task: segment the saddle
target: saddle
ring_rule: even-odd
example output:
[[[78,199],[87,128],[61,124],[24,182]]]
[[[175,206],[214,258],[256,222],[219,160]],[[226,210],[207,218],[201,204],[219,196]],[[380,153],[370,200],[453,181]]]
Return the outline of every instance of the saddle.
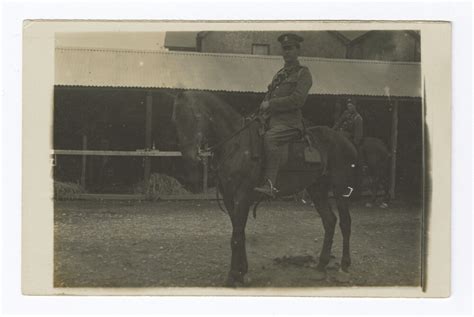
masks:
[[[285,145],[287,148],[287,155],[283,161],[287,163],[285,169],[294,170],[312,170],[317,167],[322,167],[323,173],[325,173],[327,165],[327,151],[319,140],[318,140],[305,129],[303,129],[299,138],[292,141]],[[265,130],[264,125],[261,121],[255,120],[249,127],[248,131],[250,140],[250,154],[253,159],[261,159],[264,157],[263,136]]]

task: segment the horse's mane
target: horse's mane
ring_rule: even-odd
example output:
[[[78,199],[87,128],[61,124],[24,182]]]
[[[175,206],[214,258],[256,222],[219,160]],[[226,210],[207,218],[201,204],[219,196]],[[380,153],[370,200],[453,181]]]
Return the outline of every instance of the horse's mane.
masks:
[[[223,120],[228,127],[232,127],[238,125],[242,117],[232,106],[220,97],[212,93],[204,91],[186,91],[176,94],[176,105],[185,105],[192,108],[195,113],[206,117],[212,121],[216,118]]]

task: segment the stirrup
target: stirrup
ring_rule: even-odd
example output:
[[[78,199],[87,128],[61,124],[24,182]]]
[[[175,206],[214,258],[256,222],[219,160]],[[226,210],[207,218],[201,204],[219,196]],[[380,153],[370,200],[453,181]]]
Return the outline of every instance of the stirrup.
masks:
[[[265,188],[266,184],[265,184],[261,187],[255,187],[254,190],[260,193],[262,193],[269,196],[273,198],[275,198],[275,194],[278,193],[279,190],[275,187],[274,187],[272,182],[270,181],[272,180],[267,179],[269,186],[269,191]]]
[[[349,190],[348,194],[343,194],[342,196],[346,198],[350,197],[353,192],[354,188],[353,188],[349,186],[347,187]]]

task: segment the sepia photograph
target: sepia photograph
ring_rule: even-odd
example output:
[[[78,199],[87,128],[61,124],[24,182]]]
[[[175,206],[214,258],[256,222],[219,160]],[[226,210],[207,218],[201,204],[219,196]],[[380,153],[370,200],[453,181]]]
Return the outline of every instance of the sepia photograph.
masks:
[[[145,33],[56,34],[53,141],[54,187],[54,285],[60,287],[200,287],[239,286],[262,287],[375,286],[420,286],[422,278],[423,158],[423,128],[420,62],[420,33],[416,30],[386,31],[212,31]]]
[[[48,149],[51,217],[52,252],[51,263],[52,288],[66,294],[81,289],[143,289],[175,290],[179,294],[233,294],[227,292],[251,290],[248,294],[311,295],[311,290],[324,290],[337,295],[359,288],[371,288],[376,295],[378,288],[389,288],[404,297],[403,289],[415,290],[415,294],[426,292],[429,262],[429,233],[434,232],[432,217],[433,159],[430,138],[437,132],[430,128],[426,87],[432,83],[424,75],[422,25],[411,23],[394,25],[353,23],[347,28],[321,24],[262,23],[235,22],[223,27],[218,24],[188,22],[184,28],[168,27],[153,31],[94,31],[68,32],[54,26],[54,46],[47,55],[53,65],[48,132],[50,145]],[[449,294],[449,285],[442,285],[438,296]],[[450,234],[448,225],[437,229]]]

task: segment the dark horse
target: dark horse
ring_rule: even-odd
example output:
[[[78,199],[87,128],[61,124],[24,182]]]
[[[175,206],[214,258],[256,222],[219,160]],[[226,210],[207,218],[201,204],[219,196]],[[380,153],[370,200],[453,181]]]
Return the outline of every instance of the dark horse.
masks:
[[[383,189],[383,196],[379,206],[385,209],[390,198],[389,191],[389,176],[390,158],[391,156],[386,146],[382,140],[374,137],[365,137],[362,142],[361,146],[359,148],[359,166],[364,168],[363,175],[369,177],[369,187],[371,194],[371,201],[367,203],[367,207],[370,207],[377,202],[377,196],[379,189]]]
[[[261,180],[262,158],[255,155],[255,143],[262,142],[257,132],[260,125],[257,121],[251,121],[245,125],[245,120],[227,103],[211,93],[192,91],[187,91],[176,95],[173,111],[173,119],[176,125],[181,151],[185,160],[196,163],[200,158],[199,152],[205,144],[214,145],[213,158],[214,168],[218,178],[218,185],[231,220],[232,226],[231,249],[232,253],[230,269],[226,285],[232,286],[241,285],[248,270],[245,236],[245,230],[250,207],[260,200],[261,196],[252,190]],[[340,134],[327,127],[315,127],[308,130],[311,135],[327,153],[327,170],[324,174],[322,167],[301,171],[281,167],[276,186],[279,188],[279,197],[294,194],[304,189],[308,191],[322,220],[325,232],[323,245],[316,270],[311,274],[314,279],[323,279],[326,275],[326,267],[329,262],[337,218],[330,208],[328,201],[328,191],[333,190],[339,215],[339,223],[343,237],[343,248],[340,275],[347,281],[349,267],[351,263],[349,243],[351,231],[351,219],[349,211],[349,196],[352,191],[354,170],[357,156],[354,146]]]

